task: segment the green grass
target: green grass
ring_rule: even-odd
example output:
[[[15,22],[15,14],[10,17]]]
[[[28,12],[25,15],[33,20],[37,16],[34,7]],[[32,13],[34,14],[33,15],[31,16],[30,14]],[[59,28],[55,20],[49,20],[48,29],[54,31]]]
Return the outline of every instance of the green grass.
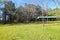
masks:
[[[0,40],[60,40],[60,21],[59,23],[53,22],[48,23],[50,24],[45,23],[47,24],[44,24],[44,28],[43,25],[43,24],[38,23],[36,24],[37,23],[24,24],[8,24],[4,25],[0,24]]]

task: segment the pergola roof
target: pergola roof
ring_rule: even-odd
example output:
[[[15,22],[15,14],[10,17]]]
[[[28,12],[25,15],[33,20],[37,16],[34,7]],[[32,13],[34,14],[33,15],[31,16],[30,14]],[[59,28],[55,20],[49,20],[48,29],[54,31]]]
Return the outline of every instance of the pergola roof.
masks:
[[[42,18],[59,18],[56,16],[38,16],[37,19]]]

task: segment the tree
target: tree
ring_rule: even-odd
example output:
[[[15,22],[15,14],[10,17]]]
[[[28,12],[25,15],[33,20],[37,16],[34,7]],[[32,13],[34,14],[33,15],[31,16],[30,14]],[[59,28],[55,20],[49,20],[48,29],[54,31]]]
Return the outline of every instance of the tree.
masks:
[[[20,22],[24,21],[24,17],[25,19],[24,14],[25,16],[24,8],[25,7],[21,6],[17,8],[16,7],[16,11],[15,18],[16,22]]]
[[[6,0],[0,0],[0,6],[6,2]],[[4,24],[6,21],[6,17],[4,13],[3,15],[3,18],[4,22],[3,20]],[[5,13],[5,8],[0,8],[1,11],[2,9]]]
[[[3,13],[3,19],[5,24],[6,22],[6,16],[8,16],[8,20],[10,23],[13,22],[14,17],[15,5],[12,1],[8,1],[10,2],[5,2],[5,7]]]
[[[37,17],[42,15],[42,10],[41,12],[42,8],[40,6],[32,4],[27,4],[22,8],[24,8],[22,12],[22,15],[25,16],[20,18],[24,18],[25,23],[26,22],[30,22],[31,20],[35,20]],[[19,11],[21,11],[20,9]],[[19,8],[18,7],[18,9],[19,9]],[[44,12],[44,14],[45,14],[45,13]]]

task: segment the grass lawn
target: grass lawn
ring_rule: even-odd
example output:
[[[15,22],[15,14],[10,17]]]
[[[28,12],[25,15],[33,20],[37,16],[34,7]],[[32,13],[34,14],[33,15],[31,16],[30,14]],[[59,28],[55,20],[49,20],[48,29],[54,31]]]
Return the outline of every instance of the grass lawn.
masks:
[[[43,24],[38,23],[36,24],[37,23],[24,24],[8,24],[4,25],[0,24],[0,40],[60,40],[60,22],[56,23],[57,22],[52,22],[48,24],[46,22],[46,25],[45,23],[43,28],[43,25]]]

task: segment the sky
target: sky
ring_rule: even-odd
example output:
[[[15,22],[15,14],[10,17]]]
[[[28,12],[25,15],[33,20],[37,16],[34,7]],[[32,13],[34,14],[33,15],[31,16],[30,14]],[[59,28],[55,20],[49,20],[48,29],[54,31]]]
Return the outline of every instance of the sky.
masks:
[[[55,4],[52,0],[11,0],[12,1],[14,2],[16,7],[18,7],[22,5],[23,7],[26,3],[29,4],[40,5],[41,7],[46,8],[47,8],[46,5],[48,5],[48,8],[52,8],[53,9],[57,7],[60,7],[60,6],[56,5]],[[1,6],[0,7],[5,7],[3,5]],[[0,15],[2,13],[0,10]],[[59,2],[60,5],[60,0],[58,0]],[[9,0],[7,0],[9,1],[11,1]]]
[[[60,6],[56,5],[55,4],[52,0],[7,0],[9,1],[13,1],[14,2],[16,7],[18,7],[22,5],[24,6],[26,3],[29,4],[39,5],[44,8],[47,8],[46,5],[48,5],[48,8],[51,8],[53,9]],[[3,7],[3,6],[4,5],[0,6]],[[60,3],[60,0],[59,1]]]
[[[29,4],[39,5],[44,8],[46,8],[46,3],[48,6],[48,7],[53,9],[57,7],[56,6],[52,0],[47,1],[49,0],[7,0],[9,1],[13,1],[15,3],[15,7],[18,7],[22,5],[24,6],[26,3]],[[1,5],[0,7],[3,8],[4,6],[5,5]],[[1,10],[0,12],[1,14]],[[47,2],[48,2],[48,3],[47,4]],[[42,3],[42,4],[41,5],[41,3]]]
[[[56,5],[55,4],[52,0],[11,0],[15,3],[16,7],[22,6],[20,5],[25,5],[25,3],[30,4],[39,5],[45,8],[46,8],[46,4],[49,6],[47,7],[54,9],[52,8],[56,8],[56,6],[58,7],[58,5]],[[60,0],[59,1],[60,3]],[[47,4],[47,2],[48,2],[48,3]],[[42,4],[41,5],[41,3],[42,3]]]

